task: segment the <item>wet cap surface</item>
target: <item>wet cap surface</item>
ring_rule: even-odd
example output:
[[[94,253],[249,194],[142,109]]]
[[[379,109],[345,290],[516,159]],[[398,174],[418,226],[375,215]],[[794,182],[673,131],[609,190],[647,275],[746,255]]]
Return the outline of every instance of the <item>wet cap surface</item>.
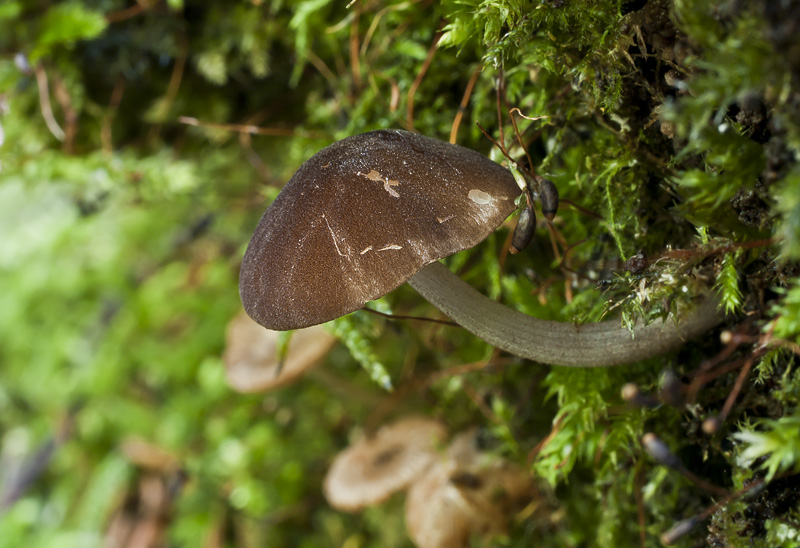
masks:
[[[240,275],[240,292],[246,312],[261,325],[274,330],[296,329],[329,321],[360,308],[401,285],[425,265],[482,242],[515,209],[514,199],[520,192],[510,172],[473,150],[399,130],[379,130],[343,139],[320,151],[300,167],[261,219],[245,254]]]

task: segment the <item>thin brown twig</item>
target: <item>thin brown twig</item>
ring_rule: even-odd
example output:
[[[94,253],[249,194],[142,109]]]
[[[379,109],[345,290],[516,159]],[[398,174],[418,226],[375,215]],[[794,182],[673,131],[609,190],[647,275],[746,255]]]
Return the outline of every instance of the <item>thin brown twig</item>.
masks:
[[[726,489],[713,484],[696,475],[683,465],[680,471],[680,473],[701,488],[707,491],[723,497],[727,496],[731,493]]]
[[[55,73],[53,79],[53,93],[60,106],[64,116],[65,128],[65,132],[62,148],[68,154],[74,153],[74,143],[78,128],[78,115],[72,105],[72,99],[62,79]]]
[[[174,102],[180,87],[184,72],[189,50],[189,45],[185,35],[180,34],[178,40],[180,47],[180,51],[176,59],[165,96],[164,101],[161,106],[163,116],[166,117]],[[155,124],[151,129],[148,138],[151,142],[158,138],[160,132],[161,124]]]
[[[420,382],[413,380],[396,388],[391,395],[375,406],[364,424],[364,431],[369,434],[375,432],[384,419],[394,411],[414,390]]]
[[[315,138],[323,139],[325,136],[320,133],[294,129],[272,128],[266,128],[250,125],[220,123],[204,122],[192,117],[182,116],[178,118],[178,122],[188,125],[201,127],[205,127],[211,129],[219,129],[236,132],[243,132],[257,135],[272,136],[281,136]]]
[[[567,245],[566,241],[560,233],[561,232],[557,232],[553,224],[546,220],[546,226],[548,231],[550,243],[555,257],[559,264],[563,262],[560,250],[558,244],[560,243],[566,247]]]
[[[401,315],[385,313],[365,306],[361,309],[372,314],[387,318],[394,320],[410,320],[427,322],[456,327],[461,327],[460,325],[453,321],[409,315]]]
[[[457,366],[453,366],[443,370],[433,373],[426,384],[430,384],[444,378],[475,372],[488,368],[490,366],[501,366],[508,365],[514,362],[516,358],[505,358],[501,359],[494,356],[489,359],[468,363]]]
[[[105,18],[108,23],[117,23],[134,17],[144,12],[144,6],[137,4],[130,7],[117,11],[106,14]]]
[[[506,365],[514,362],[513,358],[498,359],[493,358],[479,361],[451,367],[446,369],[428,374],[420,378],[411,380],[396,389],[391,396],[376,406],[366,423],[364,428],[368,432],[374,431],[379,424],[413,392],[420,392],[441,379],[482,370],[491,365]]]
[[[504,81],[502,65],[498,70],[497,85],[495,90],[496,100],[496,114],[498,123],[499,139],[505,145],[504,129],[502,120],[501,97],[504,93]]]
[[[491,409],[472,386],[468,383],[464,382],[461,387],[462,390],[484,416],[490,421],[496,424],[502,424],[503,422]]]
[[[360,91],[362,87],[362,83],[360,59],[359,51],[360,47],[359,40],[359,24],[361,12],[360,5],[354,11],[350,26],[349,48],[350,62],[354,85],[356,92]]]
[[[435,36],[424,61],[407,94],[407,117],[406,123],[408,131],[414,131],[414,126],[413,122],[414,114],[414,99],[416,92],[420,85],[432,61],[437,48],[438,43],[443,33],[441,30],[436,32]]]
[[[726,419],[732,408],[753,366],[756,357],[754,353],[747,360],[738,375],[733,388],[729,394],[719,415],[719,419],[723,421]]]
[[[393,8],[397,9],[395,5],[389,7],[385,7],[376,13],[373,17],[362,41],[359,54],[366,58],[369,45],[380,21],[387,11]],[[410,4],[407,2],[403,2],[405,3],[399,4],[404,6]]]
[[[532,295],[536,294],[538,302],[543,306],[547,305],[547,292],[550,287],[554,286],[556,282],[560,281],[563,278],[552,276],[554,277],[549,277],[542,281],[538,283],[538,285],[533,288],[530,293]]]
[[[384,79],[389,83],[391,91],[390,93],[389,108],[390,112],[395,112],[398,110],[400,98],[400,88],[395,79],[388,75],[380,71],[371,70],[369,73],[370,80],[376,88],[376,92],[379,89],[374,76],[378,76]]]
[[[360,49],[360,55],[365,57],[370,43],[380,21],[387,12],[405,9],[415,3],[419,2],[421,0],[412,0],[385,7],[375,14],[366,33]]]
[[[647,536],[646,533],[646,518],[643,493],[642,492],[644,467],[640,464],[643,462],[640,458],[637,462],[634,477],[635,488],[634,493],[637,509],[637,515],[639,531],[640,543],[641,547],[645,548]]]
[[[509,155],[503,144],[499,142],[487,132],[487,130],[482,127],[480,123],[476,122],[476,124],[487,139],[489,139],[503,154],[509,161],[513,162],[513,159]]]
[[[564,296],[566,304],[572,304],[574,297],[571,280],[569,277],[564,277]]]
[[[560,204],[566,204],[572,207],[578,211],[586,215],[599,220],[603,220],[602,216],[590,210],[583,207],[568,199],[560,198]]]
[[[119,76],[115,83],[109,100],[108,111],[103,118],[101,129],[101,137],[102,149],[105,154],[111,154],[113,151],[113,134],[112,130],[113,122],[122,99],[126,85],[125,77]]]
[[[371,407],[379,407],[392,397],[363,387],[354,382],[348,377],[340,375],[332,368],[317,367],[308,372],[309,378],[326,386],[327,390],[331,393],[339,397]]]
[[[707,370],[694,378],[689,386],[686,390],[686,400],[688,404],[693,404],[701,387],[713,380],[729,372],[741,368],[746,359],[747,358],[740,358],[711,371]]]
[[[55,119],[49,97],[49,88],[47,76],[44,67],[40,64],[34,65],[34,72],[36,77],[39,94],[40,109],[46,124],[52,135],[59,141],[63,141],[65,137],[64,132]]]
[[[522,148],[528,162],[528,168],[527,170],[530,176],[535,178],[536,176],[535,168],[533,164],[533,161],[523,140],[522,136],[520,132],[513,114],[512,115],[513,110],[519,111],[519,109],[512,109],[509,113],[509,118],[511,122],[514,129],[515,135],[520,146]]]
[[[342,30],[347,27],[351,20],[354,15],[353,13],[348,13],[347,15],[333,25],[326,27],[325,32],[327,34],[333,34],[338,32]],[[346,8],[349,9],[350,5]]]
[[[702,362],[698,370],[692,373],[693,377],[698,377],[706,373],[731,356],[736,349],[742,344],[747,342],[751,342],[747,332],[749,325],[744,326],[740,326],[737,331],[730,334],[730,338],[725,347],[714,356],[709,359]]]
[[[765,343],[766,346],[771,347],[776,347],[785,349],[799,356],[800,356],[800,345],[791,341],[785,339],[775,338],[769,338]]]
[[[406,347],[403,357],[402,363],[398,377],[398,379],[403,379],[404,383],[409,379],[413,379],[418,361],[419,350],[419,346],[415,344],[411,344]]]
[[[727,494],[726,497],[715,504],[711,506],[699,515],[701,520],[703,520],[709,517],[723,507],[754,489],[761,486],[764,482],[764,480],[758,480],[750,484],[735,492]]]
[[[690,250],[684,249],[671,249],[651,257],[651,261],[655,261],[662,258],[684,260],[688,260],[697,257],[703,259],[741,249],[751,249],[759,247],[764,247],[775,244],[781,241],[781,237],[765,239],[739,243],[732,243],[708,249],[699,248]]]
[[[558,470],[564,467],[572,456],[572,452],[568,452],[566,456],[559,463],[554,466],[554,469]],[[583,438],[586,432],[582,431],[581,430],[575,438],[574,442],[575,446],[578,446],[580,442]]]
[[[516,114],[522,118],[531,121],[536,121],[550,118],[550,116],[546,115],[534,117],[528,116],[522,113],[522,111],[518,107],[514,107],[509,110],[509,114]]]
[[[766,353],[766,345],[761,345],[751,356],[737,359],[718,368],[713,369],[730,357],[742,344],[755,342],[760,340],[749,333],[750,323],[739,327],[735,332],[730,333],[730,338],[724,348],[711,358],[703,362],[698,370],[692,373],[693,379],[689,386],[685,389],[687,402],[694,402],[701,387],[716,378],[740,367],[749,359],[755,359]]]
[[[452,124],[450,133],[449,142],[453,144],[457,143],[457,136],[458,130],[475,85],[482,69],[480,65],[477,65],[470,78],[465,89],[465,91]]]
[[[531,466],[535,458],[552,440],[560,431],[567,415],[565,414],[557,418],[549,434],[533,447],[533,448],[529,453],[527,459],[527,467]]]
[[[514,235],[514,230],[508,230],[508,232],[500,250],[500,253],[497,260],[500,274],[504,274],[506,262],[508,258],[510,246]]]
[[[307,53],[309,62],[319,71],[328,82],[332,89],[336,89],[337,77],[331,70],[323,60],[310,50]]]
[[[584,238],[572,244],[566,245],[563,254],[561,261],[556,265],[558,269],[567,265],[568,268],[567,259],[571,252],[575,250],[578,246],[588,241],[588,239]]]
[[[603,454],[604,449],[607,441],[609,432],[609,428],[605,428],[601,437],[597,445],[595,452],[594,464],[599,467]]]
[[[750,491],[760,487],[764,484],[764,480],[758,480],[734,493],[730,493],[725,496],[718,502],[710,506],[702,512],[677,524],[660,536],[661,543],[669,546],[673,544],[697,525],[715,513],[720,509],[726,506],[731,502],[741,497]]]
[[[242,131],[239,135],[239,142],[242,147],[249,162],[256,171],[264,183],[269,181],[271,172],[267,166],[252,146],[252,134]],[[266,109],[252,115],[246,119],[245,125],[259,124],[267,115]]]

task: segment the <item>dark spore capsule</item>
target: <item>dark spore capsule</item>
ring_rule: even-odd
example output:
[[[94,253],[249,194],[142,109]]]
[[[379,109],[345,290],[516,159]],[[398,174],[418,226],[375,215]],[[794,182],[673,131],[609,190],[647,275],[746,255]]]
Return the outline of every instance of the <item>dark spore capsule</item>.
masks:
[[[653,433],[646,433],[642,439],[642,443],[646,452],[658,462],[663,465],[681,472],[684,468],[683,464],[680,460],[668,447],[664,442]]]
[[[549,221],[553,220],[558,210],[559,204],[559,193],[554,183],[548,179],[541,179],[539,182],[539,196],[543,214]]]
[[[527,204],[520,214],[512,238],[509,250],[510,254],[517,254],[529,244],[532,238],[536,225],[536,220],[535,213],[531,205]]]
[[[693,516],[693,517],[680,521],[667,531],[663,533],[660,537],[662,543],[667,546],[671,546],[697,526],[700,521],[697,516]]]

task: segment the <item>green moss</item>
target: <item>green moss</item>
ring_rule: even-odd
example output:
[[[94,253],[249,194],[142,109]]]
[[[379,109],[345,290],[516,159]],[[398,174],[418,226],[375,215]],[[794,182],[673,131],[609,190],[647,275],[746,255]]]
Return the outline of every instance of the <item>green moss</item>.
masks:
[[[224,543],[284,546],[409,546],[402,528],[402,497],[360,516],[335,513],[323,503],[319,488],[329,461],[373,411],[360,397],[396,385],[390,410],[436,415],[456,429],[481,424],[491,433],[490,449],[523,464],[540,442],[529,466],[541,481],[541,496],[496,543],[503,546],[642,546],[658,546],[658,534],[712,504],[700,488],[645,456],[639,440],[654,430],[692,471],[730,489],[742,488],[754,473],[775,476],[769,490],[720,509],[709,522],[711,541],[727,546],[794,545],[798,520],[791,476],[797,469],[794,416],[800,391],[791,352],[800,332],[796,263],[800,253],[800,54],[796,46],[798,10],[786,3],[548,0],[341,3],[328,0],[142,3],[141,11],[120,0],[62,3],[46,9],[31,0],[0,5],[0,90],[0,233],[0,294],[1,363],[0,408],[3,456],[21,463],[76,404],[75,433],[59,452],[53,471],[40,476],[0,523],[0,544],[50,546],[81,533],[102,539],[101,515],[111,516],[144,472],[116,455],[122,440],[136,434],[177,455],[191,480],[176,495],[168,541],[204,545],[212,531],[227,531]],[[483,292],[521,311],[544,318],[585,323],[621,311],[621,321],[654,320],[691,306],[696,292],[715,291],[727,313],[727,328],[744,336],[726,359],[716,331],[670,355],[630,367],[590,370],[551,368],[500,355],[461,329],[419,322],[395,322],[357,313],[332,324],[342,344],[326,360],[333,373],[268,395],[238,396],[221,385],[225,323],[238,310],[237,264],[260,214],[300,163],[334,139],[380,127],[409,127],[446,140],[472,75],[479,69],[456,140],[486,154],[491,150],[476,121],[521,159],[508,109],[536,120],[516,116],[533,169],[555,182],[564,202],[556,219],[558,254],[544,229],[524,253],[499,261],[508,224],[476,249],[449,258],[449,264]],[[664,369],[697,388],[693,402],[638,409],[619,397],[628,382],[655,396]],[[760,350],[763,341],[774,345],[760,357],[718,434],[702,435],[702,420],[720,414],[741,370],[718,371]],[[409,289],[400,289],[373,305],[386,312],[435,316],[436,312]],[[422,375],[491,358],[492,367],[423,384]],[[268,137],[238,134],[224,124],[254,124],[295,133]],[[49,78],[45,102],[35,73],[12,61],[18,51]],[[707,535],[702,525],[681,543],[698,546]],[[641,252],[650,262],[627,270],[622,262]],[[738,458],[744,453],[761,458],[751,465]],[[186,126],[180,116],[196,118],[200,126]]]

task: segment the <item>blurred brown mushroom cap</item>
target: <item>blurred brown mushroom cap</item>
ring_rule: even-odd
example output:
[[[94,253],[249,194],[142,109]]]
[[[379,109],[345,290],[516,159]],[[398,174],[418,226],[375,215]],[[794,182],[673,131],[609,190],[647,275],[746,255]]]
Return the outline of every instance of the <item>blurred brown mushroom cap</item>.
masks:
[[[171,453],[155,444],[137,436],[128,436],[123,439],[119,448],[123,456],[131,463],[141,468],[166,473],[171,473],[180,467],[180,462],[177,456]]]
[[[229,386],[238,392],[249,393],[270,390],[290,383],[320,361],[337,340],[323,328],[319,326],[298,330],[291,335],[282,367],[279,360],[278,349],[279,332],[266,329],[251,319],[245,312],[241,312],[229,322],[226,337],[226,347],[223,357],[226,368],[226,376]]]
[[[409,417],[383,427],[373,436],[363,438],[340,453],[331,465],[324,482],[324,493],[331,506],[344,511],[356,511],[386,500],[394,493],[405,488],[428,469],[438,458],[437,447],[448,436],[445,427],[438,421],[422,417]]]
[[[482,453],[479,448],[478,443],[479,428],[471,428],[467,430],[454,435],[446,450],[446,458],[464,466],[473,467],[479,464],[482,458],[491,456]]]
[[[379,298],[405,282],[424,266],[481,242],[514,211],[519,188],[510,172],[476,151],[401,130],[379,130],[342,139],[318,152],[298,169],[260,220],[242,261],[239,284],[240,294],[247,313],[260,324],[275,330],[296,329],[329,321],[363,307],[366,302]]]
[[[474,511],[463,497],[459,489],[449,479],[458,467],[453,461],[438,463],[410,487],[406,500],[406,523],[411,540],[420,548],[462,548],[466,546],[472,531],[472,522],[476,517]]]
[[[530,476],[522,467],[500,458],[479,451],[475,442],[475,430],[456,436],[447,451],[447,459],[439,462],[410,487],[406,501],[406,522],[410,537],[419,548],[461,548],[467,546],[471,534],[492,535],[504,532],[513,513],[530,499],[532,484]]]

